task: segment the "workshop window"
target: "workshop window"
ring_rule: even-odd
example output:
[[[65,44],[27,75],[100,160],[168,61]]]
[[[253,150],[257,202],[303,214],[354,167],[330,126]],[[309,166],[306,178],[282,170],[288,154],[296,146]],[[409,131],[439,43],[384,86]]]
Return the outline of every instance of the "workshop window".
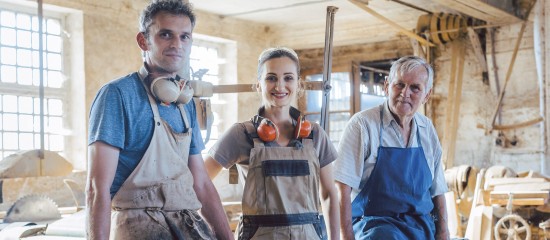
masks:
[[[331,84],[332,88],[330,92],[329,107],[328,134],[333,143],[337,146],[346,124],[350,118],[351,106],[351,98],[350,94],[351,88],[351,83],[350,74],[347,72],[337,72],[331,74]],[[323,91],[306,91],[306,118],[311,121],[320,122],[321,112],[323,97]],[[323,81],[323,74],[307,75],[305,81]]]
[[[39,91],[40,81],[39,23],[35,5],[28,6],[0,3],[0,159],[21,150],[41,149],[41,127],[40,118],[41,112]],[[81,148],[75,138],[84,136],[83,132],[74,131],[74,122],[79,112],[71,111],[75,108],[83,108],[84,96],[73,84],[83,85],[83,77],[76,83],[68,80],[77,72],[75,68],[71,76],[71,64],[65,59],[73,56],[69,49],[72,45],[66,41],[72,30],[64,25],[71,18],[70,14],[57,11],[48,11],[46,6],[43,12],[42,36],[43,74],[44,97],[43,103],[44,137],[44,149],[57,152],[68,159],[77,154],[75,149]],[[85,121],[81,111],[80,124]],[[77,42],[78,33],[71,40]],[[75,95],[79,96],[80,100],[75,99]],[[85,165],[84,161],[79,165]],[[76,20],[73,25],[78,24]]]
[[[191,73],[191,79],[205,81],[215,85],[236,84],[235,68],[236,56],[236,46],[234,42],[224,39],[211,37],[198,34],[194,34],[194,40],[190,58]],[[236,102],[236,94],[215,94],[209,98],[213,115],[209,138],[204,153],[208,151],[218,139],[220,135],[236,121],[234,113],[237,107],[230,103]],[[207,136],[207,130],[202,130],[201,134],[204,140]],[[235,110],[230,109],[235,108]]]

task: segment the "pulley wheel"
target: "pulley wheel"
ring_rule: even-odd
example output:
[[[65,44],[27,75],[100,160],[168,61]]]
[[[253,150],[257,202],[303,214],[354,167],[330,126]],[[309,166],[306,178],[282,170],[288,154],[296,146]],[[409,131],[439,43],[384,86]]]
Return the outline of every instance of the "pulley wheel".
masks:
[[[494,230],[494,236],[496,240],[529,240],[531,239],[531,231],[530,227],[524,219],[518,215],[514,214],[510,214],[505,216],[498,221],[495,225]]]

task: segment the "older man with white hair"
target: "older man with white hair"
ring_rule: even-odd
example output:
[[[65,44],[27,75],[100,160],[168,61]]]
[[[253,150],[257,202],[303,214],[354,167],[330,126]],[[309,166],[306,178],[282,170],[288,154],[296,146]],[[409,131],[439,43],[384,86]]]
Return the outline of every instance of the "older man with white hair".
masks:
[[[340,193],[341,227],[343,239],[449,239],[444,193],[447,191],[441,159],[442,149],[432,122],[425,116],[416,111],[429,99],[433,82],[433,68],[421,58],[413,56],[407,56],[399,59],[392,64],[389,77],[385,82],[384,89],[388,99],[381,105],[355,114],[347,124],[339,145],[339,158],[335,163],[335,178]]]

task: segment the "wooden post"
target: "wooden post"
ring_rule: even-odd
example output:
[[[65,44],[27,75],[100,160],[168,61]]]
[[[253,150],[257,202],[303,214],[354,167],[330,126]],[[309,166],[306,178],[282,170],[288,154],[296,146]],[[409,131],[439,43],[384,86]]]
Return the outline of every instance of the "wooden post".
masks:
[[[534,41],[535,55],[540,93],[540,112],[545,120],[540,126],[541,134],[541,144],[542,148],[541,159],[541,173],[547,176],[550,176],[550,149],[549,145],[550,137],[550,104],[548,104],[550,93],[550,60],[548,56],[550,56],[550,45],[547,41],[550,37],[550,31],[548,30],[550,19],[550,2],[546,1],[537,1],[534,11]]]
[[[460,105],[462,93],[462,83],[464,63],[464,43],[457,41],[452,43],[451,74],[451,78],[449,82],[447,104],[446,102],[445,127],[443,140],[443,158],[446,168],[451,168],[454,164],[454,159],[456,143],[456,139],[458,126],[458,121],[460,110]]]

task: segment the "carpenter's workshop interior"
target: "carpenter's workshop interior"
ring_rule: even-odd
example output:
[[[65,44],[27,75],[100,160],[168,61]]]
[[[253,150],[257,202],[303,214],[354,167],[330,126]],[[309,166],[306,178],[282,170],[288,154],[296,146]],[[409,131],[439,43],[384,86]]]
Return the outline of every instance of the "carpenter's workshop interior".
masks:
[[[0,0],[0,239],[105,239],[93,232],[101,227],[100,213],[107,219],[111,211],[118,212],[130,182],[138,185],[137,169],[147,168],[147,173],[160,178],[177,178],[150,171],[160,165],[151,155],[151,168],[144,164],[150,150],[163,157],[166,145],[149,143],[171,129],[163,114],[173,110],[183,129],[200,130],[200,135],[187,135],[184,157],[189,179],[182,182],[197,195],[201,215],[216,230],[207,214],[211,209],[197,186],[211,178],[235,239],[246,239],[238,229],[239,221],[253,213],[247,203],[256,204],[256,196],[246,196],[255,172],[252,160],[261,134],[259,124],[250,118],[282,109],[292,118],[292,130],[274,127],[279,138],[293,133],[298,140],[300,123],[311,122],[319,132],[326,131],[326,146],[338,153],[327,164],[335,172],[326,175],[318,149],[321,184],[320,189],[331,189],[341,199],[341,186],[348,186],[353,204],[370,185],[366,178],[344,178],[339,168],[352,152],[361,152],[347,171],[360,174],[371,165],[371,182],[382,164],[381,149],[390,142],[382,139],[388,132],[382,116],[387,109],[403,132],[395,131],[396,139],[405,133],[403,149],[430,148],[421,135],[426,127],[417,119],[427,119],[427,126],[433,125],[435,166],[423,166],[434,185],[440,172],[442,193],[436,196],[432,187],[427,192],[430,204],[443,195],[446,221],[434,231],[446,228],[449,239],[526,239],[550,239],[550,0],[231,0],[176,0],[192,5],[196,20],[185,16],[189,31],[175,37],[191,50],[189,55],[182,56],[159,49],[169,36],[180,33],[162,26],[154,15],[148,31],[140,28],[140,16],[151,0]],[[259,79],[267,70],[259,55],[270,47],[286,47],[294,50],[299,60],[296,79]],[[235,171],[214,155],[224,138],[227,146],[240,145],[225,136],[242,123],[243,142],[251,145],[245,154],[252,167]],[[433,68],[433,86],[408,84],[405,70],[391,72],[393,64],[406,55],[419,57]],[[154,75],[173,74],[160,80],[178,84],[176,98],[186,93],[192,101],[164,100],[156,95]],[[268,84],[289,84],[295,80],[302,91],[290,92],[294,98],[284,106],[279,105],[287,92],[265,93]],[[376,118],[355,132],[347,128],[355,114],[370,110]],[[411,119],[395,112],[392,92],[403,106],[410,104],[414,118],[405,128],[396,120]],[[345,228],[332,216],[327,225],[329,237],[346,239]],[[315,217],[324,214],[325,192],[313,188]],[[141,153],[127,174],[119,181],[123,157],[133,156],[131,151]],[[118,78],[132,78],[144,85],[119,84],[116,89],[103,87]],[[423,94],[417,109],[405,99],[407,94],[414,96],[419,87]],[[294,149],[307,148],[317,135],[308,133]],[[120,127],[126,132],[106,132],[116,145],[104,139],[101,130]],[[261,226],[253,239],[286,239],[266,235]],[[162,54],[182,63],[173,72]],[[152,137],[142,138],[129,132],[148,131],[142,125],[149,127]],[[138,111],[137,99],[141,96],[149,115]],[[125,94],[132,86],[140,89],[140,94],[129,98]],[[111,238],[129,238],[114,232],[115,220],[111,220]],[[333,209],[341,214],[349,210],[355,218],[355,207]],[[260,163],[264,175],[273,174],[266,167],[271,160]],[[134,118],[128,115],[122,103],[137,111]],[[113,152],[120,162],[99,157]],[[204,168],[194,166],[196,158],[206,160]],[[400,186],[416,187],[416,182],[403,181]],[[297,168],[279,170],[294,176]],[[118,102],[99,97],[103,95],[120,98]],[[254,136],[243,122],[252,122]],[[153,110],[160,114],[162,121],[153,119]],[[134,195],[134,204],[140,206],[140,196]],[[130,141],[143,145],[141,149],[134,148]],[[197,128],[187,128],[188,118]],[[352,139],[361,130],[369,133]],[[208,159],[214,160],[214,176]],[[395,93],[397,87],[411,88]],[[202,239],[185,235],[181,239]],[[149,31],[159,31],[159,35],[149,35]],[[378,144],[367,150],[367,143]],[[325,176],[331,176],[328,188]],[[167,127],[160,131],[154,125]]]

